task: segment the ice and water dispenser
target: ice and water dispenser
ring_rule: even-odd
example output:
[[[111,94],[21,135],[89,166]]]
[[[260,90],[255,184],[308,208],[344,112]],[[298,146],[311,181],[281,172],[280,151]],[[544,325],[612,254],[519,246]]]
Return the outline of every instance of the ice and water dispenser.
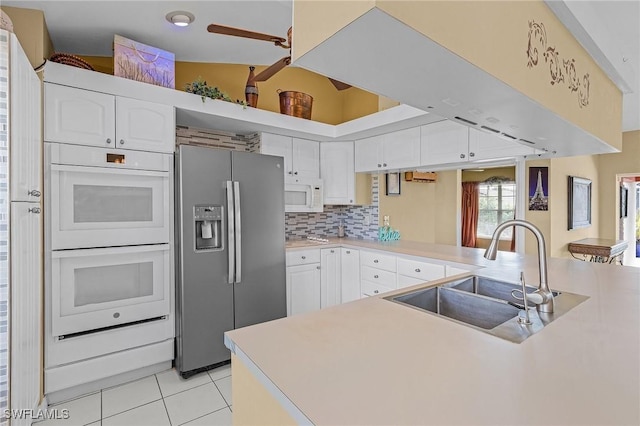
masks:
[[[223,226],[223,206],[219,205],[198,205],[194,207],[195,252],[201,251],[222,250],[223,248],[222,238]]]

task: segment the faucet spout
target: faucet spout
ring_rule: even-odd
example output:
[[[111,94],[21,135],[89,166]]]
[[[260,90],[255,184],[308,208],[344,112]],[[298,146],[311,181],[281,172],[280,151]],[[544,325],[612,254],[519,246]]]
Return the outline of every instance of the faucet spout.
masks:
[[[536,238],[538,247],[538,259],[540,283],[538,288],[533,294],[525,296],[532,302],[536,304],[538,312],[552,313],[554,310],[554,302],[553,295],[548,285],[547,272],[546,246],[543,234],[536,226],[527,221],[514,219],[504,222],[497,227],[493,234],[491,242],[484,255],[488,260],[496,260],[499,237],[504,230],[512,226],[520,226],[530,230]]]

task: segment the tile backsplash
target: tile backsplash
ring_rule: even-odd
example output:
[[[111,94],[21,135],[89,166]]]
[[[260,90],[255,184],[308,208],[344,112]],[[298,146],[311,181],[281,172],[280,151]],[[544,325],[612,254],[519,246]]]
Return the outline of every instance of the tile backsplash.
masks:
[[[338,237],[338,225],[342,222],[345,227],[345,233],[347,237],[371,240],[377,240],[378,234],[378,211],[379,181],[377,175],[372,175],[372,204],[367,206],[325,206],[323,213],[285,213],[285,231],[287,239],[293,239],[304,238],[308,236],[329,237]],[[256,133],[247,135],[242,135],[219,131],[183,126],[176,126],[176,145],[185,144],[252,152],[260,152],[260,134]]]

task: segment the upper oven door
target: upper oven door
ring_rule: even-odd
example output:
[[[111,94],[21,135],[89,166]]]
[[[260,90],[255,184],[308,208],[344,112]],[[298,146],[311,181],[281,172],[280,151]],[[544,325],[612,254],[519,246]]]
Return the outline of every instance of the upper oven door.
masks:
[[[163,243],[169,242],[170,230],[170,180],[168,171],[151,171],[78,166],[52,164],[50,177],[51,239],[51,250]]]

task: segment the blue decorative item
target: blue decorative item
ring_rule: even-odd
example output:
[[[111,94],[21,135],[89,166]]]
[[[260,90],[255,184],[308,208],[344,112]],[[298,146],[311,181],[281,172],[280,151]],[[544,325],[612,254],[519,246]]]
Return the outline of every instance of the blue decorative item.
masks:
[[[400,238],[400,232],[391,228],[390,226],[383,226],[379,228],[378,233],[378,237],[379,241],[398,241]]]

